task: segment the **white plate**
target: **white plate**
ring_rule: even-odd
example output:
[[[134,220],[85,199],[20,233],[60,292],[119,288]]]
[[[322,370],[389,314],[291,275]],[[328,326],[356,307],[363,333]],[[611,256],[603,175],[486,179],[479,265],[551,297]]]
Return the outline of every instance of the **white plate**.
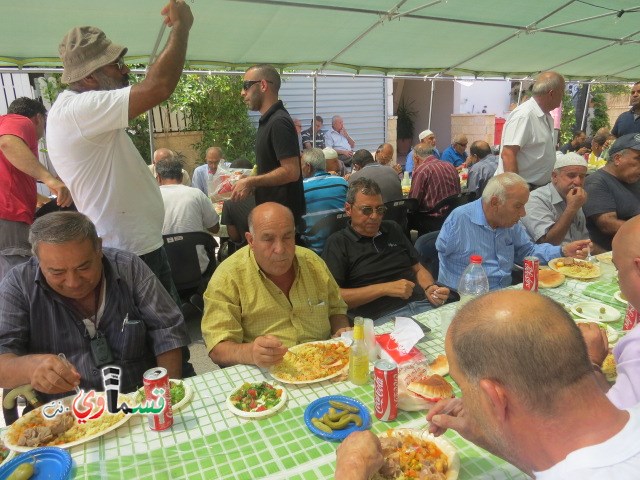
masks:
[[[575,278],[584,280],[596,278],[600,276],[601,272],[599,266],[595,265],[595,267],[592,273],[585,275],[576,275],[566,271],[565,266],[561,267],[557,267],[556,265],[558,261],[566,261],[566,258],[561,257],[552,260],[548,262],[548,266],[552,269],[570,278]],[[590,263],[583,260],[577,259],[573,259],[574,263]]]
[[[247,412],[239,409],[234,406],[231,400],[231,396],[237,392],[244,384],[236,386],[226,399],[227,406],[230,410],[234,414],[244,418],[260,418],[268,416],[278,411],[283,407],[287,400],[287,391],[282,386],[276,385],[272,385],[274,388],[283,390],[280,398],[280,402],[270,409],[258,412]],[[247,383],[260,383],[258,382],[244,382]]]
[[[41,409],[47,405],[33,410],[20,418],[5,431],[3,441],[7,447],[18,452],[26,452],[40,447],[32,447],[20,446],[16,444],[12,444],[8,439],[8,433],[14,428],[19,428],[22,424],[27,423],[36,415],[41,415]],[[66,449],[79,445],[100,437],[118,428],[129,420],[131,416],[126,414],[120,420],[103,430],[71,442],[53,445],[40,445],[43,446],[53,446]],[[61,399],[65,405],[70,405],[76,395]],[[90,420],[84,425],[90,425],[90,422],[100,421],[100,417],[95,420]],[[119,400],[126,401],[126,396],[121,395]],[[110,415],[105,409],[104,415]]]
[[[184,380],[174,379],[170,379],[170,382],[179,383],[181,382],[184,386],[185,394],[182,400],[174,405],[172,405],[172,412],[177,412],[184,408],[192,399],[194,392],[192,387],[184,382]],[[144,386],[136,391],[136,396],[138,392],[144,392]]]
[[[619,319],[621,315],[618,310],[603,303],[597,302],[580,302],[572,305],[571,312],[578,317],[592,319],[604,322],[613,322]],[[604,313],[600,313],[602,308],[604,308]],[[578,308],[582,309],[578,312]]]
[[[613,265],[612,258],[612,252],[604,252],[606,253],[602,253],[595,256],[600,262],[605,263],[611,265]]]
[[[625,304],[628,304],[628,300],[624,299],[622,296],[622,292],[619,290],[614,293],[613,297],[618,301]]]
[[[601,326],[606,327],[606,331],[608,339],[609,344],[612,345],[617,341],[619,337],[619,333],[614,329],[612,327],[594,319],[580,319],[574,321],[578,324],[583,323],[595,323]]]
[[[325,376],[311,380],[303,380],[299,381],[283,379],[273,371],[274,367],[270,368],[269,372],[274,379],[282,383],[297,385],[300,385],[316,383],[336,377],[348,371],[349,366],[348,362],[341,370]],[[338,338],[325,341],[310,342],[294,346],[289,349],[295,353],[296,350],[306,345],[328,343],[335,343],[340,342],[350,346],[349,339]]]
[[[429,433],[428,431],[404,428],[388,430],[378,436],[380,438],[389,437],[393,437],[401,439],[404,437],[409,436],[434,443],[448,458],[448,464],[449,464],[446,476],[446,480],[455,480],[458,478],[460,467],[460,461],[458,453],[456,449],[448,440],[441,436],[436,437]]]

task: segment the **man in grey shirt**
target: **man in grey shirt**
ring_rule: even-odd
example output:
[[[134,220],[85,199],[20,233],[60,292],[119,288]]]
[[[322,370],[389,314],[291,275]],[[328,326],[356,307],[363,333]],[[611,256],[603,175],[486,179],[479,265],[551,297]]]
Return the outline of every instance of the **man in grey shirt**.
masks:
[[[521,220],[533,242],[540,243],[549,243],[556,245],[589,238],[582,206],[587,199],[587,195],[582,186],[587,170],[587,162],[578,154],[572,152],[558,157],[555,163],[550,183],[531,192],[529,199],[525,207],[526,215]]]
[[[145,371],[156,366],[166,367],[170,378],[182,378],[182,347],[188,345],[189,341],[183,317],[175,303],[154,274],[138,256],[125,251],[102,247],[94,225],[86,216],[77,212],[55,212],[37,219],[31,227],[29,239],[36,257],[10,271],[0,286],[0,387],[8,389],[30,383],[43,401],[72,390],[76,385],[84,389],[103,390],[100,368],[106,365],[120,366],[122,370],[120,391],[129,392],[140,386]],[[59,357],[60,352],[66,356],[66,360]]]
[[[494,174],[497,168],[498,162],[497,156],[493,155],[491,148],[487,142],[483,141],[476,141],[471,144],[469,159],[473,163],[468,171],[467,190],[476,194],[476,199],[481,197],[485,186],[488,181]]]
[[[391,166],[376,163],[371,152],[365,149],[360,149],[353,155],[352,160],[354,171],[349,178],[349,185],[359,178],[367,178],[376,182],[381,189],[383,201],[385,203],[402,199],[403,197],[400,179],[397,172]]]
[[[585,182],[585,189],[588,195],[588,199],[583,208],[592,241],[606,251],[611,250],[611,244],[612,238],[625,221],[640,213],[640,133],[631,133],[621,137],[614,142],[609,151],[609,158],[605,166],[588,177]]]

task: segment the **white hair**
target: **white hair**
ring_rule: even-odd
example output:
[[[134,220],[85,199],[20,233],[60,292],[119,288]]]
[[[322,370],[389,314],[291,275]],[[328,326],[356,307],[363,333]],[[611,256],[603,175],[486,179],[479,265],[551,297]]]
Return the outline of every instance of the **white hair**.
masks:
[[[507,195],[507,189],[516,186],[522,186],[528,189],[528,184],[522,177],[515,173],[511,172],[507,172],[500,174],[493,177],[489,180],[482,194],[482,202],[488,205],[493,197],[497,197],[501,204],[505,203]]]

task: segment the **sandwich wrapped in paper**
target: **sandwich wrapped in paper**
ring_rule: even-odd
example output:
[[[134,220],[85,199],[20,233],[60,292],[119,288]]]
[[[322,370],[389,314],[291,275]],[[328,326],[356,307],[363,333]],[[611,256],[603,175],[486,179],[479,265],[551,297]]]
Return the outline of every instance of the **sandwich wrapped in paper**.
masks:
[[[428,409],[440,400],[444,398],[449,398],[453,397],[453,387],[442,377],[448,373],[448,361],[444,355],[440,355],[433,362],[429,363],[425,361],[405,364],[399,368],[398,383],[398,405],[400,409],[407,411],[415,411]]]

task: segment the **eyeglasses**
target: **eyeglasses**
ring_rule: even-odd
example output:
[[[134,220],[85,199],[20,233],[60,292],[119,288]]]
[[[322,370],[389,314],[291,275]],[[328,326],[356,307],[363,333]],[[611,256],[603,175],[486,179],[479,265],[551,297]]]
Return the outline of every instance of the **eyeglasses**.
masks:
[[[379,215],[381,216],[385,214],[387,210],[387,206],[382,205],[377,207],[365,206],[355,206],[366,216],[370,216],[372,215],[374,211]]]
[[[468,144],[466,143],[464,143],[456,142],[457,145],[461,146],[466,148]]]
[[[114,62],[107,65],[115,65],[121,71],[127,66],[123,58],[119,58]]]
[[[253,85],[261,82],[262,80],[263,79],[259,80],[249,80],[243,81],[242,85],[242,89],[246,91],[250,89]],[[264,80],[268,83],[274,84],[273,83],[272,81]]]

